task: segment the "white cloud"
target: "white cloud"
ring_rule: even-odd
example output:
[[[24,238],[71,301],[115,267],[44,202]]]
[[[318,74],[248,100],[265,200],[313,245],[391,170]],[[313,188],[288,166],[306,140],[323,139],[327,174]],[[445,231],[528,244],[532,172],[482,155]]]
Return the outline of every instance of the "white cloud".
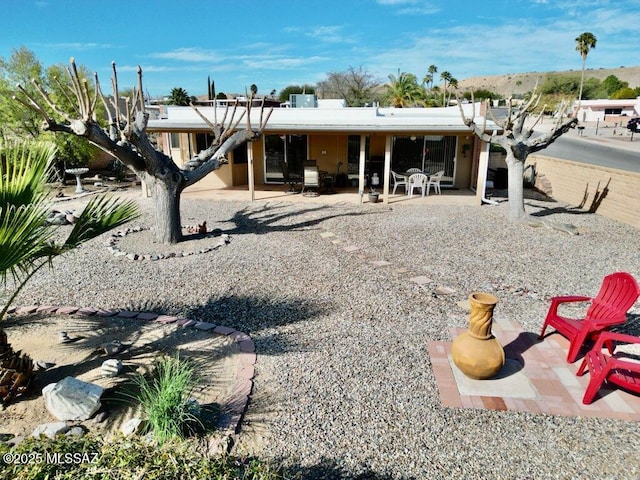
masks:
[[[377,0],[378,4],[383,6],[400,7],[394,12],[398,15],[412,15],[416,16],[421,15],[430,15],[438,12],[442,9],[432,3],[421,0]]]
[[[210,50],[206,50],[198,48],[180,48],[165,52],[159,52],[150,54],[150,57],[154,58],[183,61],[188,62],[218,62],[224,60],[224,57],[220,56],[217,52]]]
[[[107,49],[122,48],[112,44],[106,43],[80,42],[63,42],[61,43],[35,43],[34,45],[38,47],[52,49],[75,50]]]

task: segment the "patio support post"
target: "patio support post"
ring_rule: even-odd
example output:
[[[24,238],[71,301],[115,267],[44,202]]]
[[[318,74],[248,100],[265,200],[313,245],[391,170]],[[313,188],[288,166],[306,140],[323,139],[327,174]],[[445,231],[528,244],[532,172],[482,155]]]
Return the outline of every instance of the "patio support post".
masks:
[[[360,135],[360,145],[359,168],[359,187],[360,203],[363,204],[363,199],[365,184],[365,159],[366,149],[365,151],[366,143],[366,135]]]
[[[255,184],[254,174],[253,167],[254,169],[253,154],[253,150],[252,146],[253,144],[250,140],[247,144],[247,152],[248,174],[248,181],[249,185],[250,197],[252,203],[255,199],[255,188],[254,182]]]
[[[389,194],[390,172],[391,154],[392,136],[387,134],[385,141],[385,150],[384,171],[383,192],[384,200],[384,204],[387,205],[389,204]]]
[[[490,145],[491,144],[483,142],[483,147],[480,152],[479,159],[476,189],[476,199],[477,205],[482,205],[486,201],[485,197],[487,176],[489,159]]]

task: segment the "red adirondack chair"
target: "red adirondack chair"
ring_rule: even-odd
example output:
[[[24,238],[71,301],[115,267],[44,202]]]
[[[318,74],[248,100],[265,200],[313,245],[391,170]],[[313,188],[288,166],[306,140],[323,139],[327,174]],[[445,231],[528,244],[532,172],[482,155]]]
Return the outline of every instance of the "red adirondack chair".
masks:
[[[613,356],[614,347],[613,342],[640,344],[640,337],[610,332],[602,332],[592,349],[586,355],[577,373],[580,376],[584,374],[587,366],[591,376],[583,398],[583,404],[590,404],[601,387],[606,382],[640,394],[640,363]],[[611,355],[607,355],[601,351],[605,345]]]
[[[581,348],[587,339],[595,340],[601,332],[615,325],[625,322],[627,312],[640,295],[640,288],[633,276],[625,272],[618,272],[605,276],[597,297],[575,296],[561,296],[552,298],[550,307],[538,339],[543,339],[547,327],[552,326],[570,341],[570,346],[567,357],[567,362],[572,363],[576,360]],[[583,319],[575,319],[562,316],[558,314],[558,308],[561,304],[571,302],[592,301]]]

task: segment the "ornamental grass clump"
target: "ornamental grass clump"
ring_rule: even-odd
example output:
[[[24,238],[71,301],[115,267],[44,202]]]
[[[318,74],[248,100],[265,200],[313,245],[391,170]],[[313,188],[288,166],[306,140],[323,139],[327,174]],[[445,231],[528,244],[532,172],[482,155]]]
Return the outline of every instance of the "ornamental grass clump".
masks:
[[[155,362],[154,368],[150,376],[137,376],[136,383],[139,388],[138,399],[147,418],[149,431],[153,433],[154,439],[159,443],[163,443],[172,438],[183,438],[187,435],[195,432],[202,424],[199,417],[199,410],[191,395],[198,382],[196,371],[197,367],[194,362],[177,357],[164,357]]]

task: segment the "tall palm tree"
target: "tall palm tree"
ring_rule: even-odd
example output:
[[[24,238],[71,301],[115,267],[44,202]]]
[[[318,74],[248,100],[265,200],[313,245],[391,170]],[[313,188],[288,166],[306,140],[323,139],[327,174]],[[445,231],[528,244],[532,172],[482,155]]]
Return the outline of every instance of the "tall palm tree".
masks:
[[[580,87],[578,101],[578,112],[580,109],[583,90],[585,67],[586,63],[586,59],[590,49],[595,49],[597,40],[594,34],[590,32],[584,32],[578,36],[575,40],[576,44],[576,51],[578,51],[581,56],[582,60],[582,69]]]
[[[424,89],[418,83],[417,77],[410,73],[402,72],[398,71],[397,77],[392,74],[388,77],[390,81],[386,86],[386,95],[392,106],[399,108],[411,106],[422,103],[424,98]]]
[[[0,145],[0,278],[6,287],[10,276],[13,281],[8,299],[3,299],[4,306],[0,312],[0,326],[13,300],[34,274],[46,265],[52,265],[53,258],[73,249],[81,244],[125,223],[138,216],[137,207],[133,201],[122,202],[104,197],[95,198],[89,202],[63,243],[54,241],[55,229],[45,222],[49,209],[44,184],[51,171],[51,165],[56,153],[55,145],[31,142],[7,147]],[[0,327],[0,404],[7,402],[27,391],[33,376],[33,364],[28,354],[14,351],[8,341],[5,333]]]
[[[433,75],[428,73],[428,74],[425,75],[423,79],[423,83],[425,84],[427,88],[430,88],[432,84],[433,80]]]
[[[454,90],[458,88],[459,84],[457,79],[453,77],[449,77],[449,89],[446,106],[450,104],[453,91]]]
[[[446,96],[448,84],[449,81],[453,78],[450,72],[446,71],[443,71],[440,75],[440,79],[443,80],[443,106],[446,106]]]
[[[430,83],[430,88],[433,88],[433,82],[435,78],[435,75],[438,71],[438,67],[434,64],[433,64],[429,66],[427,71],[431,78]]]

